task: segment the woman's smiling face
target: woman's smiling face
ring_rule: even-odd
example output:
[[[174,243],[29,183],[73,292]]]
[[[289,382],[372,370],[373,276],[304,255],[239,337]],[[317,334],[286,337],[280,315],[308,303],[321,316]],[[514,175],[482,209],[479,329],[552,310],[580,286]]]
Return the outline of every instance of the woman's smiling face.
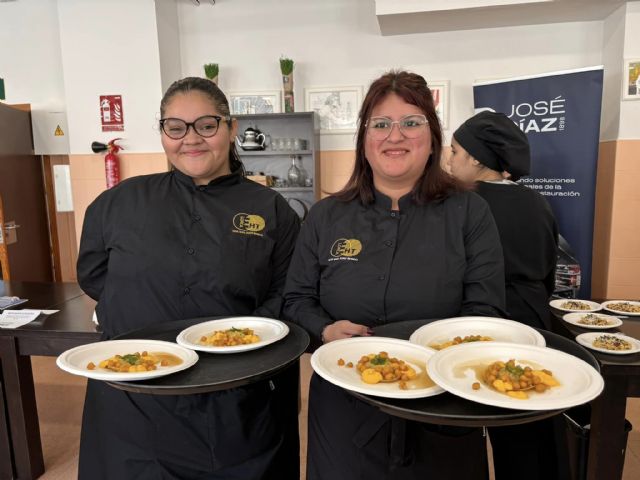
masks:
[[[424,171],[432,150],[431,132],[428,128],[418,138],[406,138],[400,130],[398,124],[394,124],[388,137],[384,140],[376,140],[367,134],[364,147],[367,160],[372,170],[375,184],[383,184],[389,186],[403,186],[411,188],[421,176]],[[372,109],[371,117],[386,117],[396,122],[407,115],[423,115],[425,112],[415,105],[410,104],[394,93],[389,93]]]
[[[205,185],[216,178],[230,173],[230,144],[234,139],[237,128],[235,120],[230,125],[223,119],[219,124],[217,131],[214,136],[206,138],[197,134],[193,127],[189,128],[186,135],[182,138],[177,140],[169,138],[163,131],[162,135],[162,144],[168,159],[175,168],[192,178],[197,185]],[[204,93],[197,91],[190,91],[186,93],[176,93],[170,100],[165,109],[163,117],[180,119],[188,123],[192,122],[201,117],[209,115],[217,115],[222,116],[217,110],[213,101]]]

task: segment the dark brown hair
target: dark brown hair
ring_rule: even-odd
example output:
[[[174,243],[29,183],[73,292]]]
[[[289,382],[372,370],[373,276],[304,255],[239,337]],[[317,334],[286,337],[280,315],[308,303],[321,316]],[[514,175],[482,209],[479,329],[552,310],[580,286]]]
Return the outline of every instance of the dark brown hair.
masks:
[[[390,93],[394,93],[408,103],[419,107],[427,118],[432,140],[432,152],[423,172],[412,189],[412,198],[415,203],[420,205],[447,197],[451,193],[466,189],[442,169],[440,163],[442,152],[442,129],[435,108],[432,94],[424,78],[414,73],[393,70],[386,73],[372,83],[366,95],[359,113],[358,124],[355,167],[345,187],[333,195],[344,202],[358,198],[364,204],[371,204],[374,200],[373,172],[365,155],[366,122],[370,118],[372,110]]]
[[[184,94],[194,90],[206,94],[215,106],[216,110],[223,116],[227,118],[226,123],[231,126],[231,118],[229,104],[225,95],[215,83],[207,79],[199,77],[187,77],[176,81],[168,88],[163,97],[160,104],[160,109],[161,117],[163,117],[168,104],[176,94],[180,93]],[[245,173],[244,167],[238,153],[234,142],[230,142],[229,158],[230,166],[230,170],[233,172],[239,168],[243,176]]]

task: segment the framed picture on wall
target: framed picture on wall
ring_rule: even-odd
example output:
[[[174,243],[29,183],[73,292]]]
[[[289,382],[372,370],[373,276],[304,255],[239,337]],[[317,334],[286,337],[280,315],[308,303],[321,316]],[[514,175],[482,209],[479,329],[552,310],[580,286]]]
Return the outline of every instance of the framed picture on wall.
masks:
[[[449,121],[449,81],[428,81],[428,86],[432,93],[436,111],[440,120],[443,129],[447,129]]]
[[[351,133],[356,131],[358,112],[360,108],[362,99],[362,86],[336,86],[334,87],[314,87],[305,89],[305,110],[316,112],[320,121],[320,134],[328,134]]]
[[[640,58],[635,59],[627,59],[624,61],[623,82],[623,98],[627,100],[640,100]]]
[[[281,113],[281,93],[277,90],[272,91],[252,92],[232,92],[228,93],[228,97],[232,114],[254,114],[277,113]]]

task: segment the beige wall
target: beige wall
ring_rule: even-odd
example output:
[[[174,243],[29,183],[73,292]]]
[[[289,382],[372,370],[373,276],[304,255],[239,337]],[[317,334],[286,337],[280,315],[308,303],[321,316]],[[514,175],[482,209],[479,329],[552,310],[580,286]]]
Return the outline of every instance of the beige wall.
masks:
[[[640,299],[640,188],[640,140],[619,140],[608,142],[603,142],[600,147],[596,193],[596,203],[593,260],[594,264],[592,285],[594,298]]]

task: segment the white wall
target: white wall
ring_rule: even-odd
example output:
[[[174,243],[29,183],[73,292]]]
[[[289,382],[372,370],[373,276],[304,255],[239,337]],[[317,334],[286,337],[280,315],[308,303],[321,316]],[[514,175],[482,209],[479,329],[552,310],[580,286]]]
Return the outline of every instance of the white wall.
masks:
[[[35,153],[60,154],[68,153],[68,131],[66,122],[64,81],[61,66],[61,53],[56,0],[22,0],[18,2],[0,3],[0,77],[4,78],[6,90],[6,102],[10,104],[26,103],[31,104],[33,124]],[[59,124],[66,135],[55,137],[55,130]]]
[[[640,2],[627,2],[626,9],[626,23],[624,43],[624,57],[627,59],[640,59]],[[636,100],[621,101],[620,110],[620,119],[619,138],[624,139],[640,139],[640,101]],[[622,88],[619,82],[619,88]]]
[[[281,90],[278,59],[283,53],[295,60],[296,110],[304,110],[304,87],[334,85],[362,85],[365,90],[371,80],[391,67],[411,68],[431,80],[449,80],[451,89],[450,128],[445,132],[448,141],[453,130],[471,114],[473,81],[541,73],[602,64],[610,40],[601,21],[381,37],[372,0],[280,0],[274,3],[257,0],[202,2],[197,8],[190,0],[158,0],[157,11],[153,0],[24,0],[0,4],[0,77],[5,77],[8,103],[30,103],[34,105],[67,104],[72,153],[88,153],[91,140],[107,140],[116,136],[100,132],[98,98],[100,94],[122,94],[124,99],[125,136],[129,152],[161,152],[156,123],[161,93],[176,74],[178,61],[181,57],[181,75],[202,75],[202,64],[215,61],[221,65],[220,86],[226,91]],[[633,26],[625,34],[625,55],[639,56],[640,37],[639,1],[627,3],[626,24]],[[622,107],[620,136],[639,138],[635,128],[640,102],[618,102]],[[321,149],[353,149],[353,135],[323,135]],[[176,1],[180,51],[171,51],[166,41],[175,47],[176,25],[173,9]],[[609,106],[604,102],[603,118]]]
[[[603,104],[601,119],[601,127],[600,138],[605,141],[617,139],[620,125],[620,104],[622,89],[621,85],[622,77],[622,62],[620,57],[624,47],[626,6],[622,5],[603,22],[603,61],[604,69]]]
[[[118,137],[124,137],[123,144],[127,152],[161,152],[159,133],[156,127],[162,90],[155,5],[153,0],[58,0],[58,8],[62,54],[62,68],[64,72],[70,135],[71,154],[91,153],[90,146],[93,140],[106,141]],[[100,122],[99,95],[122,95],[125,131],[121,132],[102,132]]]
[[[11,104],[20,103],[28,103],[37,108],[47,105],[64,106],[64,87],[61,67],[61,55],[56,0],[21,0],[17,2],[0,3],[0,77],[5,78],[6,102]]]
[[[245,0],[241,2],[219,1],[214,7],[203,1],[199,8],[188,2],[178,3],[181,36],[183,71],[185,75],[199,75],[204,62],[220,63],[220,84],[224,91],[272,90],[282,88],[277,58],[283,53],[296,61],[295,78],[296,110],[304,110],[304,87],[334,85],[362,85],[365,89],[372,80],[387,69],[400,67],[409,68],[424,75],[429,80],[449,80],[452,94],[448,138],[456,127],[472,114],[472,82],[481,79],[502,78],[576,68],[602,64],[602,21],[382,37],[379,33],[373,1],[353,0],[282,0],[276,3],[259,0]],[[353,147],[353,135],[324,135],[321,139],[321,149],[349,149]]]

